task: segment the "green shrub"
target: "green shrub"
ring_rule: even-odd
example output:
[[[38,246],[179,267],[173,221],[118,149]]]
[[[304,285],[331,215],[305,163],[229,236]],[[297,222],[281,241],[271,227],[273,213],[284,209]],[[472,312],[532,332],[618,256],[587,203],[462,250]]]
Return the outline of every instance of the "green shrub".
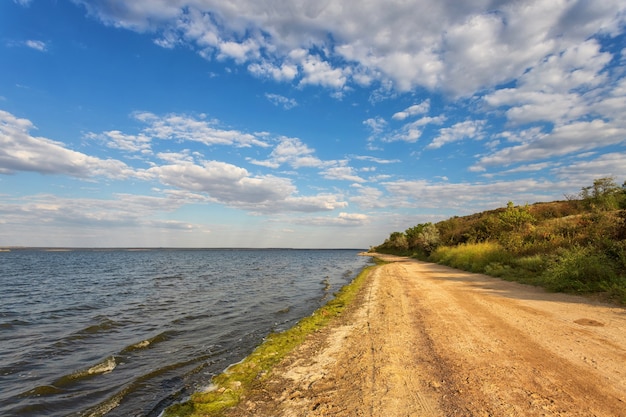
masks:
[[[607,291],[612,286],[618,282],[617,278],[615,264],[605,253],[597,252],[593,247],[587,246],[584,247],[576,245],[568,249],[565,249],[551,261],[543,276],[544,281],[548,289],[556,291],[586,293],[591,292]]]
[[[534,272],[542,272],[546,267],[547,261],[546,257],[539,254],[535,254],[535,255],[516,258],[514,261],[514,265],[527,271]]]

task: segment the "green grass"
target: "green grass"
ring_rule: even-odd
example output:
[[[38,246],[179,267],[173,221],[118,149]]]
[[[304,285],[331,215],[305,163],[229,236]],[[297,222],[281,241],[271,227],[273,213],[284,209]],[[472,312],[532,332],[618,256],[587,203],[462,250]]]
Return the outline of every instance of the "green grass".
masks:
[[[302,319],[293,327],[283,332],[270,334],[261,345],[256,348],[250,355],[241,362],[228,368],[221,374],[212,379],[212,391],[193,394],[189,401],[171,406],[165,412],[164,417],[206,417],[219,416],[225,409],[236,406],[255,381],[263,380],[269,376],[273,367],[277,364],[289,353],[302,343],[308,335],[324,327],[334,318],[343,312],[353,301],[365,283],[370,271],[374,266],[370,266],[365,268],[352,282],[341,288],[332,300],[309,316]],[[377,264],[384,263],[379,260],[375,260]]]
[[[613,253],[612,256],[591,246],[583,246],[575,245],[569,248],[560,248],[553,254],[537,254],[525,256],[513,255],[496,242],[484,242],[451,246],[441,246],[431,254],[429,261],[476,273],[482,273],[507,280],[544,287],[550,291],[583,294],[598,293],[611,300],[626,304],[626,278],[616,272],[624,261],[622,253]]]
[[[456,268],[478,273],[485,273],[488,268],[493,268],[499,266],[503,266],[512,264],[513,258],[500,244],[491,242],[483,242],[481,243],[464,244],[456,246],[442,246],[436,249],[430,256],[430,260],[439,263]]]

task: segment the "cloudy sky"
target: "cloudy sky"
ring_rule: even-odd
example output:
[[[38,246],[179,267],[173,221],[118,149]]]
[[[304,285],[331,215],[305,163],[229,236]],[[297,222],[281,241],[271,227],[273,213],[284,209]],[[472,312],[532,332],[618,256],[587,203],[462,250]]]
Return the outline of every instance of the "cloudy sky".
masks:
[[[564,199],[600,177],[613,176],[620,185],[626,178],[626,3],[622,0],[478,0],[464,3],[456,0],[133,0],[5,0],[0,3],[0,245],[55,246],[281,247],[366,248],[409,226],[507,205]]]

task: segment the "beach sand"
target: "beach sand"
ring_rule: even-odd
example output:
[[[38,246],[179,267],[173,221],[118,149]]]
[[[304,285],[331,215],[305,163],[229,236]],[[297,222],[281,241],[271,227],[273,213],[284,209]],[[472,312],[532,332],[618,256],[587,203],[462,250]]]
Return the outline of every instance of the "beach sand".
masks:
[[[229,410],[227,416],[552,416],[626,416],[626,309],[597,303],[581,297],[547,293],[540,289],[403,258],[384,256],[394,262],[373,268],[355,303],[330,325],[313,334],[274,369],[269,377],[257,383],[236,408]]]

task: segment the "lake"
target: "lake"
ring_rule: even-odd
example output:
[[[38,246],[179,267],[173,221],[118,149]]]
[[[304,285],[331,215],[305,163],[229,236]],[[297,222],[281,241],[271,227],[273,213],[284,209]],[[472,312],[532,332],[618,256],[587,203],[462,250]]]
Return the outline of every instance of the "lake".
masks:
[[[212,376],[248,355],[269,333],[285,330],[327,302],[339,288],[351,281],[370,260],[358,255],[358,250],[217,249],[205,250],[155,249],[147,250],[79,250],[57,251],[20,249],[0,253],[0,415],[25,416],[158,416],[164,408],[207,386]]]

